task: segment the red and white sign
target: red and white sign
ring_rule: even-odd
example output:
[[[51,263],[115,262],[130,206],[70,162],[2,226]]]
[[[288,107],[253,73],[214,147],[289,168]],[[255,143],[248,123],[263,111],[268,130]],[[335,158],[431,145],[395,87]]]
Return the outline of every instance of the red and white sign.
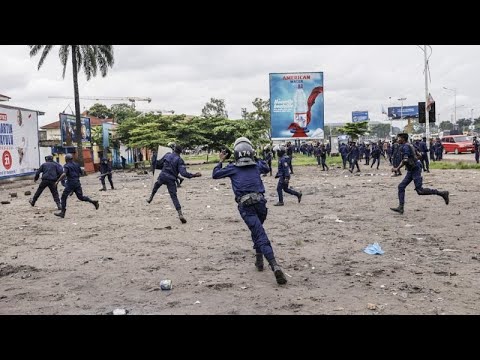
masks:
[[[7,121],[7,114],[1,113],[0,114],[0,121]]]
[[[12,157],[9,151],[4,151],[2,157],[2,162],[3,166],[6,170],[10,170],[10,169],[12,166]]]

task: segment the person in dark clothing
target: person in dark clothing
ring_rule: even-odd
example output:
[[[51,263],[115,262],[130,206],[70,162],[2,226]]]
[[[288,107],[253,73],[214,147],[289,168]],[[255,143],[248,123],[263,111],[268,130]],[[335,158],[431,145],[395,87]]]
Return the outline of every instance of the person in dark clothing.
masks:
[[[112,190],[114,190],[114,187],[112,179],[112,166],[108,159],[107,158],[103,158],[101,159],[100,170],[101,176],[99,177],[102,185],[102,187],[99,191],[105,191],[107,190],[105,182],[105,177],[108,177],[108,180],[110,184]]]
[[[405,192],[406,187],[414,180],[415,190],[418,195],[437,195],[442,197],[447,205],[449,204],[449,191],[440,191],[436,189],[423,188],[423,182],[421,174],[422,170],[422,165],[420,160],[422,156],[418,151],[417,153],[413,145],[408,143],[408,134],[398,134],[398,141],[401,147],[402,161],[398,167],[392,168],[392,172],[400,170],[404,165],[407,168],[407,173],[405,177],[398,187],[399,206],[396,208],[391,208],[391,210],[401,214],[404,214]]]
[[[260,174],[265,174],[269,172],[269,168],[265,161],[256,159],[252,144],[247,138],[242,137],[235,140],[234,151],[235,162],[228,165],[222,169],[222,164],[226,157],[225,153],[220,153],[220,162],[214,167],[212,175],[213,179],[219,179],[229,177],[230,179],[240,215],[250,230],[254,248],[256,252],[256,258],[255,265],[258,271],[264,271],[264,264],[263,257],[267,260],[278,284],[282,285],[288,283],[283,271],[277,262],[270,242],[263,226],[263,224],[267,217],[268,210],[266,206],[267,201],[264,196],[265,190]]]
[[[286,151],[284,146],[280,146],[277,154],[279,159],[278,164],[278,172],[275,177],[280,179],[277,185],[277,192],[279,200],[274,206],[284,206],[283,197],[283,191],[289,194],[293,195],[297,197],[299,204],[301,201],[302,193],[294,190],[289,187],[289,182],[290,178],[288,156],[286,155]]]
[[[121,157],[122,167],[124,171],[126,168],[126,158],[122,156]]]
[[[377,161],[377,170],[379,169],[380,161],[380,157],[382,153],[382,151],[379,145],[375,144],[373,144],[372,153],[372,158],[373,160],[371,166],[372,169],[375,164]]]
[[[177,188],[180,188],[182,183],[183,183],[184,179],[179,175],[178,175],[176,180]],[[172,142],[168,143],[167,146],[171,148],[173,152],[175,151],[176,143]]]
[[[419,150],[422,154],[422,158],[421,160],[423,171],[429,173],[429,164],[428,153],[429,151],[427,147],[426,141],[426,137],[423,137],[421,142],[419,144]]]
[[[39,186],[32,199],[28,200],[31,206],[35,206],[36,201],[40,196],[45,188],[48,187],[57,206],[58,210],[61,210],[61,205],[59,195],[56,184],[56,182],[62,174],[63,172],[61,165],[53,161],[53,156],[49,155],[45,157],[45,161],[36,172],[34,179],[35,184],[37,182],[41,173],[42,173],[42,180]]]
[[[365,147],[364,153],[365,155],[365,161],[366,161],[364,165],[369,165],[371,150],[370,151],[370,146],[368,143]]]
[[[342,159],[343,167],[343,169],[346,169],[347,158],[348,150],[347,145],[344,143],[343,142],[340,146],[339,151],[341,155]]]
[[[264,149],[263,154],[263,158],[269,167],[270,171],[269,172],[271,177],[272,175],[272,163],[273,153],[269,146],[266,146]],[[263,174],[263,176],[267,176],[267,174]]]
[[[392,166],[397,169],[400,165],[402,161],[401,148],[400,144],[394,138],[393,142],[392,151]],[[401,176],[402,174],[400,169],[399,168],[397,172],[396,170],[392,176]]]
[[[91,200],[89,197],[83,195],[82,189],[80,181],[80,176],[82,171],[80,167],[77,163],[73,162],[73,158],[72,154],[66,154],[65,159],[67,163],[64,166],[64,172],[56,182],[56,186],[63,178],[67,178],[66,186],[62,194],[61,201],[61,211],[57,213],[54,213],[54,215],[64,218],[65,216],[67,199],[70,194],[74,192],[79,200],[92,203],[98,211],[99,205],[98,201]]]
[[[326,146],[322,144],[320,147],[320,156],[322,167],[322,171],[325,171],[325,167],[327,172],[329,170],[329,168],[326,164],[326,159],[327,151],[325,147]]]
[[[293,169],[293,163],[292,165],[293,157],[293,152],[294,148],[289,140],[286,145],[286,155],[288,156],[288,160],[287,158],[289,168],[292,175],[294,174]]]
[[[329,157],[330,157],[331,150],[331,146],[329,142],[326,144],[326,152]]]
[[[435,148],[435,160],[437,161],[441,161],[443,158],[444,147],[441,142],[439,138],[436,139]]]
[[[357,147],[355,142],[353,142],[352,141],[350,150],[347,156],[350,162],[350,168],[349,170],[352,174],[355,167],[356,165],[357,169],[357,172],[360,172],[360,169],[358,164],[359,154],[359,148]]]
[[[430,139],[430,145],[429,143],[430,149],[429,147],[430,156],[430,160],[431,162],[435,162],[435,147],[433,139]]]
[[[478,164],[480,159],[480,144],[478,140],[477,141],[477,136],[474,136],[473,138],[473,142],[475,158],[476,163]]]
[[[182,223],[186,223],[187,221],[182,213],[181,206],[178,200],[177,193],[177,183],[178,173],[187,178],[201,177],[201,173],[198,172],[194,174],[187,172],[184,161],[180,156],[182,149],[179,145],[175,145],[174,152],[165,154],[161,159],[157,160],[157,168],[162,170],[159,175],[157,180],[155,183],[150,196],[146,203],[150,204],[155,194],[162,185],[166,185],[171,198],[176,210],[178,211],[179,218]]]

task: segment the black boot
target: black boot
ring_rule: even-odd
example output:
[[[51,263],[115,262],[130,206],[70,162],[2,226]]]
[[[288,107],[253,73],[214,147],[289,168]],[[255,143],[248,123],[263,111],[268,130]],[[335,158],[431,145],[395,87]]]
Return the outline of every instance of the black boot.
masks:
[[[114,190],[114,186],[112,184],[111,186],[111,190]]]
[[[257,253],[256,256],[255,266],[259,272],[264,270],[264,265],[263,254],[261,253]]]
[[[30,203],[32,207],[35,206],[35,201],[32,200],[34,199],[29,199],[29,203]]]
[[[183,215],[181,210],[178,210],[178,213],[180,221],[184,224],[188,221],[186,219]]]
[[[59,201],[58,203],[56,203],[58,211],[59,210],[61,210],[62,209],[61,204]]]
[[[273,205],[275,206],[284,206],[284,203],[282,202],[278,202]]]
[[[391,210],[401,214],[405,213],[404,212],[404,205],[400,205],[396,208],[390,208]]]
[[[146,202],[150,204],[151,203],[153,199],[153,195],[152,194],[149,198],[150,199],[145,200],[148,201]]]
[[[297,198],[298,198],[298,203],[300,203],[303,195],[302,192],[299,192],[299,194]]]
[[[54,213],[54,215],[59,217],[64,218],[65,216],[65,209],[62,209],[60,212],[56,213]]]
[[[275,259],[274,259],[270,261],[269,262],[270,267],[274,273],[276,280],[278,284],[282,285],[287,283],[287,279],[286,279],[285,275],[280,267],[277,263]]]
[[[442,196],[447,206],[449,203],[449,192],[447,191],[442,191],[438,194],[441,196]]]
[[[103,187],[98,191],[106,191],[107,190],[105,185],[103,185]]]
[[[95,207],[97,211],[99,207],[99,202],[97,201],[92,200],[91,202]]]

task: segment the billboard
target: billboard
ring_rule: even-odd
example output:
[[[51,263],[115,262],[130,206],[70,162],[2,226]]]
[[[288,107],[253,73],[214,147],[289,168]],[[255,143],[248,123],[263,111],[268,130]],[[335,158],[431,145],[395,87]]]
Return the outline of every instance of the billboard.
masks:
[[[35,172],[40,166],[38,142],[38,113],[35,111],[7,106],[0,105],[0,178],[31,174]]]
[[[412,118],[418,118],[419,114],[418,108],[418,104],[413,106],[393,107],[389,107],[388,110],[388,117],[393,120],[401,119],[403,116],[403,119]]]
[[[324,139],[324,119],[323,72],[303,72],[301,73],[270,73],[270,104],[271,126],[272,138],[276,140],[297,139]]]
[[[353,112],[352,113],[352,122],[355,123],[360,122],[369,121],[368,111],[355,111]]]
[[[77,139],[76,136],[76,119],[74,115],[60,113],[59,115],[60,119],[61,137],[62,142],[64,146],[76,146]],[[90,118],[85,117],[81,117],[81,123],[82,143],[84,147],[91,147],[91,133]]]

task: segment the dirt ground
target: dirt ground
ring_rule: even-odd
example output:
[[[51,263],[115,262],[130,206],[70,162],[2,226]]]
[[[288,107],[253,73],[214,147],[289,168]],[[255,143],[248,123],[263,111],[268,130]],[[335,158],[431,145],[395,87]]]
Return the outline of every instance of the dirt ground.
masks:
[[[107,314],[120,307],[133,314],[480,314],[480,221],[478,215],[480,172],[473,170],[435,170],[423,177],[427,186],[450,190],[451,198],[448,207],[439,196],[417,196],[412,182],[406,192],[406,212],[402,217],[388,209],[398,204],[396,188],[401,179],[390,177],[389,168],[383,163],[380,171],[364,167],[358,177],[340,169],[323,172],[317,167],[297,167],[291,181],[291,186],[304,192],[301,205],[293,196],[285,195],[285,207],[274,207],[276,178],[264,177],[267,193],[269,213],[265,226],[278,260],[287,274],[288,285],[278,286],[271,270],[256,272],[250,235],[237,210],[229,180],[212,180],[210,168],[191,165],[189,172],[202,171],[203,177],[185,181],[179,191],[179,198],[188,222],[181,225],[165,187],[161,189],[150,206],[145,202],[150,190],[152,176],[118,172],[114,174],[115,191],[99,192],[100,184],[96,174],[82,178],[84,193],[101,202],[97,212],[92,205],[70,196],[65,219],[54,217],[55,205],[47,188],[33,209],[23,191],[35,191],[34,181],[0,187],[0,200],[10,200],[12,204],[0,205],[0,314]],[[377,241],[384,251],[384,255],[367,255],[362,249]],[[160,290],[160,282],[163,278],[172,280],[173,290]],[[9,192],[18,192],[18,198],[10,198]]]

